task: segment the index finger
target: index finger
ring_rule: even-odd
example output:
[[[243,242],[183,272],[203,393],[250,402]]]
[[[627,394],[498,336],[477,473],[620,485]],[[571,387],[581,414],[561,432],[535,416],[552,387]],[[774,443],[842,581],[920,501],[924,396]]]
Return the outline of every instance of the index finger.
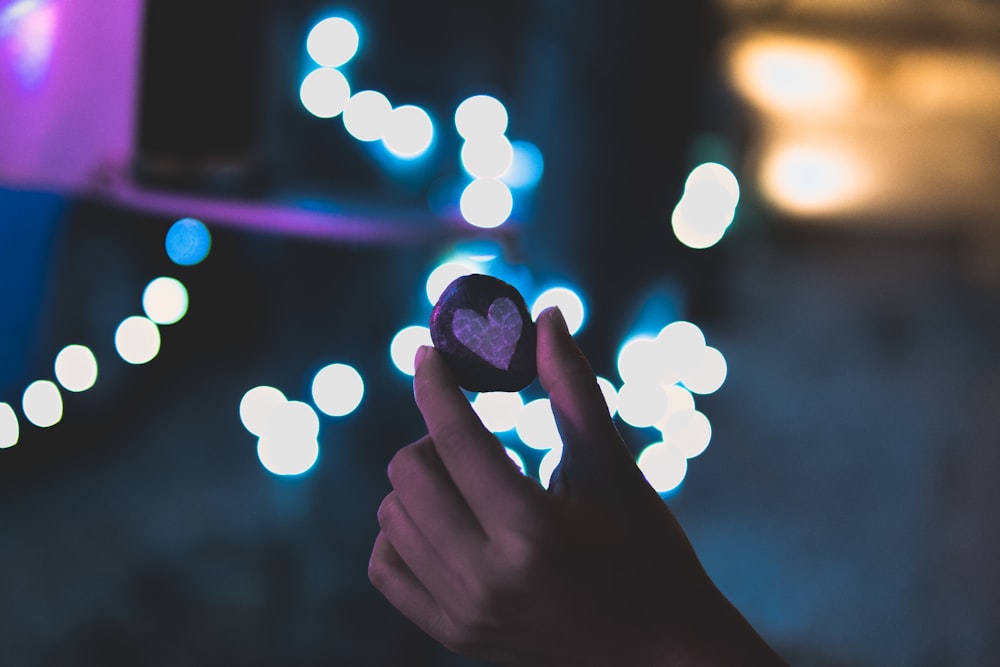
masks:
[[[598,490],[604,493],[620,484],[623,474],[641,488],[646,485],[627,447],[616,429],[592,368],[570,333],[558,308],[551,308],[542,312],[537,319],[538,333],[537,365],[540,382],[549,395],[552,409],[564,446],[563,455],[553,487],[559,489],[573,488],[577,491]]]
[[[507,455],[500,441],[485,428],[458,385],[446,363],[433,347],[425,347],[418,351],[414,385],[415,400],[440,458],[459,491],[488,535],[492,526],[508,523],[510,518],[525,509],[533,500],[533,485],[519,471]]]

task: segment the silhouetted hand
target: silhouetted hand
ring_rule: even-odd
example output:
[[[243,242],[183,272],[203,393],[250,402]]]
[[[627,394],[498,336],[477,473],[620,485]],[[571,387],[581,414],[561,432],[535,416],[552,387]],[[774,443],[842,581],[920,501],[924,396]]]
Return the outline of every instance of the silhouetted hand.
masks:
[[[556,667],[668,665],[784,665],[712,584],[671,512],[643,477],[615,427],[593,373],[556,308],[539,316],[537,359],[540,382],[549,395],[564,446],[562,461],[547,491],[518,471],[495,436],[484,428],[441,357],[431,347],[419,350],[414,383],[415,397],[430,434],[398,451],[387,469],[393,489],[378,509],[379,531],[369,566],[369,578],[390,602],[426,632],[453,652],[499,664]]]

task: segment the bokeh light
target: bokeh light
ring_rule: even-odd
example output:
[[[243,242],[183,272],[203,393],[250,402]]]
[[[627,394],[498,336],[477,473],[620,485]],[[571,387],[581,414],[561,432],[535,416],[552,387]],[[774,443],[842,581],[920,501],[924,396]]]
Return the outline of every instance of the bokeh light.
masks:
[[[696,457],[703,453],[710,443],[712,430],[708,418],[698,410],[682,410],[674,413],[667,418],[661,430],[664,442],[671,444],[679,450],[684,457],[689,459]]]
[[[11,406],[5,402],[0,402],[0,449],[5,449],[18,444],[20,432],[19,423],[16,414]]]
[[[720,241],[733,221],[740,194],[738,181],[732,171],[718,163],[705,163],[696,167],[687,178],[683,195],[673,212],[671,220],[673,230],[677,239],[691,248],[700,249],[711,247]]]
[[[313,467],[318,459],[319,451],[318,439],[319,429],[319,420],[315,411],[308,404],[298,401],[285,401],[274,406],[266,420],[257,448],[258,457],[262,465],[270,472],[277,475],[288,476],[300,475]],[[271,394],[270,400],[274,400],[275,396]]]
[[[462,259],[464,260],[453,260],[445,262],[436,267],[429,275],[426,284],[426,294],[431,305],[435,305],[443,292],[454,280],[463,276],[481,272],[483,268],[475,261]]]
[[[511,448],[505,446],[505,451],[508,457],[517,465],[523,475],[526,473],[526,468],[524,460],[518,452]]]
[[[738,180],[733,172],[727,167],[719,163],[709,162],[700,164],[692,170],[685,182],[685,193],[692,193],[701,198],[717,198],[721,203],[730,208],[735,208],[739,202],[740,196],[740,189]]]
[[[860,195],[865,181],[865,175],[856,160],[841,147],[802,145],[792,145],[777,149],[764,158],[761,170],[761,188],[768,198],[781,207],[799,214],[814,214],[827,212],[845,207]]]
[[[390,356],[396,368],[405,374],[410,376],[414,375],[414,365],[416,352],[419,347],[433,345],[429,327],[415,325],[401,329],[393,338],[390,345]]]
[[[497,99],[488,95],[477,95],[468,98],[458,105],[455,114],[455,122],[456,128],[461,137],[467,141],[479,138],[492,137],[505,134],[509,118],[506,107]]]
[[[685,372],[683,378],[684,386],[692,392],[699,394],[711,394],[718,390],[724,383],[728,370],[727,363],[722,353],[714,347],[705,346],[695,355],[691,355],[694,362]]]
[[[6,55],[10,58],[9,62],[22,85],[27,89],[33,89],[44,81],[50,67],[60,25],[60,13],[64,8],[58,3],[47,0],[13,0],[0,10],[0,42],[6,42]]]
[[[662,431],[665,427],[668,420],[675,414],[679,412],[695,410],[695,403],[693,395],[686,389],[678,385],[668,385],[662,387],[667,397],[667,402],[666,411],[661,419],[654,425]]]
[[[308,403],[292,400],[277,404],[266,423],[261,437],[293,442],[315,440],[319,436],[320,422],[315,410]]]
[[[134,365],[139,365],[147,363],[156,357],[159,352],[161,340],[157,325],[146,317],[138,316],[132,316],[121,322],[115,333],[115,347],[120,357],[127,362]]]
[[[487,430],[496,433],[507,431],[516,427],[524,406],[523,400],[517,392],[485,392],[477,395],[471,405]]]
[[[683,481],[687,471],[687,459],[678,448],[668,443],[659,442],[648,446],[640,454],[637,460],[637,465],[651,486],[659,493],[668,493],[675,490]]]
[[[463,218],[472,225],[481,228],[494,228],[504,223],[512,213],[513,207],[513,197],[509,188],[501,181],[494,179],[478,179],[473,181],[464,189],[460,199],[460,208]]]
[[[501,179],[510,187],[515,189],[532,188],[538,185],[544,172],[544,158],[540,149],[531,142],[520,140],[512,142],[513,156],[510,166],[506,172],[501,175]]]
[[[621,347],[618,357],[618,371],[624,383],[618,392],[618,414],[627,423],[640,428],[655,426],[662,431],[675,412],[694,411],[694,399],[692,393],[712,393],[721,387],[727,375],[727,365],[721,351],[706,345],[704,335],[700,328],[688,321],[676,321],[662,328],[656,337],[641,335],[630,338]]]
[[[391,103],[382,93],[372,90],[364,90],[353,95],[348,101],[344,109],[342,118],[345,128],[351,136],[360,141],[367,142],[375,141],[383,138],[387,130],[392,110]]]
[[[415,105],[405,105],[392,109],[382,140],[387,150],[397,157],[407,159],[417,157],[429,149],[433,141],[434,131],[433,121],[425,110]]]
[[[618,392],[612,381],[598,375],[597,382],[600,389],[608,406],[609,412],[612,417],[617,413],[618,398]]]
[[[497,179],[509,170],[513,160],[514,154],[513,147],[508,139],[502,135],[479,138],[465,142],[461,151],[461,162],[466,172],[474,178]]]
[[[55,383],[47,380],[39,380],[30,384],[24,392],[22,402],[22,410],[27,420],[36,426],[43,428],[51,427],[61,421],[63,414],[63,405],[61,393]]]
[[[345,76],[338,70],[324,67],[310,72],[304,79],[300,88],[300,100],[307,111],[319,118],[331,118],[336,116],[344,110],[351,96],[350,85]]]
[[[239,407],[240,419],[245,428],[253,435],[260,436],[264,434],[267,429],[275,410],[287,402],[285,395],[279,390],[271,386],[257,386],[247,391],[242,398]]]
[[[539,463],[539,481],[544,488],[548,489],[550,485],[552,476],[555,470],[561,461],[562,455],[562,447],[548,451]]]
[[[143,309],[147,317],[156,324],[163,325],[168,325],[176,323],[186,315],[189,304],[189,299],[187,290],[181,282],[173,278],[167,277],[160,277],[151,281],[144,290],[142,298]]]
[[[658,357],[656,362],[660,373],[659,380],[662,384],[674,384],[687,378],[698,371],[705,348],[705,338],[699,327],[687,321],[677,321],[666,326],[657,334]]]
[[[275,435],[270,435],[259,438],[257,448],[258,458],[263,467],[271,473],[280,476],[293,476],[300,475],[308,471],[316,464],[319,454],[319,446],[317,438],[307,439],[283,439]]]
[[[88,347],[81,345],[70,345],[63,348],[56,356],[54,367],[56,379],[62,387],[71,392],[80,392],[88,390],[95,384],[98,374],[98,365],[94,354]]]
[[[167,255],[174,263],[183,266],[193,266],[203,261],[207,256],[211,247],[211,236],[207,227],[201,222],[192,218],[183,218],[172,224],[167,233],[165,242]]]
[[[309,55],[316,63],[324,67],[334,68],[342,66],[354,57],[358,50],[360,39],[356,26],[347,19],[340,17],[330,17],[319,22],[311,29],[308,35],[306,44]]]
[[[704,347],[706,342],[703,332],[698,326],[690,322],[681,320],[673,322],[663,327],[657,335],[657,342],[667,350],[675,350],[684,355],[692,354]]]
[[[661,358],[660,345],[655,337],[640,335],[629,338],[621,347],[617,357],[617,369],[620,377],[624,383],[644,383],[648,384],[660,382],[663,370],[659,362]]]
[[[558,306],[563,315],[571,334],[576,334],[582,326],[585,320],[585,307],[581,298],[574,290],[564,287],[553,287],[542,292],[535,300],[531,308],[532,318],[537,319],[541,312],[548,307]]]
[[[654,426],[666,415],[668,399],[662,385],[657,383],[635,382],[625,382],[618,393],[618,414],[621,419],[634,427],[641,428]]]
[[[543,398],[534,400],[526,404],[521,411],[516,426],[517,434],[521,441],[528,447],[539,450],[561,448],[562,444],[549,399]]]
[[[732,217],[731,214],[725,221],[720,217],[718,211],[711,207],[707,209],[698,209],[689,199],[682,199],[675,208],[671,217],[671,228],[678,241],[690,248],[698,250],[707,249],[719,243],[724,236]]]
[[[336,417],[348,415],[359,406],[364,396],[364,381],[359,372],[352,366],[340,363],[327,365],[317,373],[312,382],[311,389],[313,400],[317,408],[327,415]]]
[[[818,41],[768,36],[747,41],[738,48],[733,58],[735,83],[742,93],[754,102],[771,111],[793,114],[826,114],[842,111],[857,98],[861,87],[861,67],[844,49]]]

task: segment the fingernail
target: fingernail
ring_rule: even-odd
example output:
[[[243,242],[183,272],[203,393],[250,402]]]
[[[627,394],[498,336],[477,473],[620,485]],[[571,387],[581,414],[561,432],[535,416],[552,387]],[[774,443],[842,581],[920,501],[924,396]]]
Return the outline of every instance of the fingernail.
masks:
[[[417,349],[415,356],[415,360],[414,365],[415,370],[420,367],[427,354],[431,346],[423,345]]]

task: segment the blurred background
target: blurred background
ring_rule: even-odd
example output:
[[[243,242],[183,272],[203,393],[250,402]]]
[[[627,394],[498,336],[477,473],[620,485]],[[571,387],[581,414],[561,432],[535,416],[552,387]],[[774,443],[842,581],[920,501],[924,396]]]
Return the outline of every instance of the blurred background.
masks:
[[[738,0],[663,3],[512,0],[502,3],[357,1],[0,0],[0,663],[7,665],[470,665],[427,640],[369,585],[366,569],[390,457],[425,431],[411,400],[412,360],[438,293],[458,274],[488,272],[518,286],[531,306],[561,305],[597,372],[620,428],[644,473],[676,513],[715,582],[792,665],[988,665],[1000,651],[1000,435],[1000,4],[985,0]],[[535,384],[519,394],[468,396],[526,473],[545,485],[562,449],[540,390]]]

